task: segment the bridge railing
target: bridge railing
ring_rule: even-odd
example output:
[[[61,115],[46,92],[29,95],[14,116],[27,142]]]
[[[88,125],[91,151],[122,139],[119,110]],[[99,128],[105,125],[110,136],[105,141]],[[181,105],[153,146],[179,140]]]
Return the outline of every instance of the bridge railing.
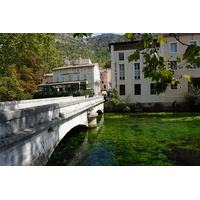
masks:
[[[8,110],[0,111],[0,139],[14,134],[15,135],[21,133],[19,132],[25,129],[36,128],[41,125],[45,122],[47,122],[63,117],[67,118],[71,115],[79,113],[81,110],[88,109],[99,102],[103,102],[104,101],[103,97],[81,98],[74,97],[70,98],[64,98],[66,97],[62,98],[57,98],[57,100],[50,102],[45,102],[44,100],[42,105],[41,102],[39,102],[35,101],[35,106],[25,107],[24,107],[20,109],[19,108],[14,110],[12,109]]]
[[[43,105],[55,103],[64,102],[68,102],[74,100],[84,99],[86,97],[82,96],[76,97],[69,96],[67,97],[62,97],[52,98],[36,99],[26,100],[16,101],[4,102],[0,102],[0,111],[9,111],[19,109],[23,109],[25,108],[38,106]]]

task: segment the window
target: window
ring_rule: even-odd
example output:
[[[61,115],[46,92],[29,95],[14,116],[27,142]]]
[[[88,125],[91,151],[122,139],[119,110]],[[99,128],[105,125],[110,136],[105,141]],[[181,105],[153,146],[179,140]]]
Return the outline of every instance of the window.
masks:
[[[135,79],[135,80],[139,80],[140,78],[140,64],[138,63],[134,63]]]
[[[120,87],[120,95],[125,95],[125,85],[119,85]]]
[[[88,71],[88,68],[84,68],[84,72]]]
[[[177,83],[173,84],[175,85],[171,84],[171,90],[177,90],[178,88],[178,87]]]
[[[124,64],[119,64],[119,80],[125,80],[125,69]]]
[[[76,72],[80,72],[80,69],[78,68],[77,67]]]
[[[64,75],[62,75],[62,80],[64,83]]]
[[[67,70],[69,74],[70,73],[72,72],[72,69],[69,69]]]
[[[119,60],[124,60],[124,53],[119,53]]]
[[[174,53],[177,52],[177,43],[170,43],[170,53]]]
[[[73,79],[73,75],[68,75],[68,81],[72,81]]]
[[[190,63],[191,65],[192,66],[188,69],[197,69],[197,67],[196,63]]]
[[[192,84],[196,89],[196,87],[200,88],[200,78],[192,78]]]
[[[187,43],[190,45],[195,45],[196,46],[197,45],[197,41],[193,40],[191,40]]]
[[[155,84],[153,83],[151,84],[150,85],[150,93],[151,95],[155,95],[156,93]]]
[[[80,75],[78,73],[77,78],[78,82],[80,79]]]
[[[172,70],[178,70],[177,63],[176,61],[170,61],[170,66]]]
[[[59,77],[57,77],[57,82],[59,82]]]
[[[134,87],[135,91],[135,95],[141,95],[141,84],[135,84]]]
[[[87,74],[84,74],[84,80],[87,80]]]

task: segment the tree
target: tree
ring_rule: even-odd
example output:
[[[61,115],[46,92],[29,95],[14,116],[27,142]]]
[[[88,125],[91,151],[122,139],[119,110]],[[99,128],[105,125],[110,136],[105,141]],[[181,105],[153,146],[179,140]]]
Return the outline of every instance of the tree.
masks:
[[[0,100],[3,101],[11,101],[16,100],[18,99],[18,95],[24,91],[22,87],[21,87],[19,82],[18,81],[16,74],[16,70],[14,65],[8,67],[9,69],[5,77],[2,77],[0,80]]]
[[[168,60],[159,54],[158,49],[159,46],[156,44],[164,44],[165,40],[163,36],[162,35],[147,33],[141,35],[141,39],[139,42],[139,47],[134,54],[130,55],[128,58],[129,62],[130,62],[134,60],[136,61],[142,53],[145,60],[146,65],[143,69],[143,71],[145,78],[150,78],[151,81],[155,81],[155,88],[158,94],[163,93],[166,91],[168,85],[171,84],[180,84],[180,83],[174,76],[174,71],[169,67],[168,66]],[[196,63],[198,68],[199,66],[200,68],[200,59],[199,57],[200,47],[199,47],[195,45],[187,45],[180,41],[176,34],[172,33],[171,35],[179,42],[183,45],[184,45],[188,46],[185,52],[182,57],[183,58],[177,58],[177,62],[185,61],[186,67],[190,67],[192,65],[189,63]],[[129,39],[134,40],[136,36],[136,34],[132,33],[126,33],[125,36]],[[187,81],[191,81],[190,77],[186,75],[182,75],[189,80]]]
[[[12,77],[15,81],[17,79],[15,87],[19,89],[19,84],[25,95],[26,94],[33,94],[37,90],[37,86],[44,73],[49,72],[55,67],[59,67],[63,65],[62,59],[59,54],[55,46],[55,42],[56,34],[36,33],[0,33],[0,69],[1,89],[5,94],[10,88],[14,89],[14,81],[9,82],[12,86],[7,83]],[[14,95],[14,90],[12,95],[6,99],[6,96],[4,96],[3,100],[9,100],[13,99],[17,100],[17,96]],[[10,66],[12,66],[12,74],[9,74]]]
[[[45,63],[49,65],[54,61],[56,60],[56,49],[54,43],[56,34],[34,33],[0,33],[0,55],[1,53],[0,62],[0,75],[4,75],[5,72],[6,74],[7,67],[10,65],[15,64],[17,68],[19,68],[23,65],[24,57],[26,57],[30,52],[34,52],[37,56],[41,58],[43,62],[42,64]],[[54,66],[49,66],[52,67],[56,67]]]

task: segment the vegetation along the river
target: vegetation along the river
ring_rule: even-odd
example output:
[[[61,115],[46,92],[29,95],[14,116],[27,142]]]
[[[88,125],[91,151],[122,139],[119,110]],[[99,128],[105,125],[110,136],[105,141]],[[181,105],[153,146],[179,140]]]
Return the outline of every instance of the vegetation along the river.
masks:
[[[104,122],[99,124],[98,127],[90,130],[85,130],[75,134],[68,135],[66,139],[58,146],[47,165],[63,165],[108,166],[159,166],[180,165],[185,166],[200,165],[200,113],[166,113],[104,113]]]

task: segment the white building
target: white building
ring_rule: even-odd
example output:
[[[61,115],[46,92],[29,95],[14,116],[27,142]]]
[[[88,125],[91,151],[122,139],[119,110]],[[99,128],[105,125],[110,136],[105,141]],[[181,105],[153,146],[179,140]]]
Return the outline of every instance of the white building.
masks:
[[[144,75],[142,71],[145,65],[143,56],[140,53],[140,58],[136,61],[128,62],[127,57],[134,53],[138,47],[138,40],[133,42],[126,42],[112,43],[110,44],[111,58],[111,72],[112,88],[117,90],[119,94],[120,99],[124,99],[129,98],[130,103],[166,103],[181,102],[185,102],[185,96],[188,91],[189,84],[187,78],[179,78],[181,85],[169,85],[165,93],[157,95],[154,88],[154,83],[149,80],[149,78],[144,78]],[[182,74],[188,75],[192,77],[195,83],[200,85],[200,70],[195,65],[189,69],[185,68],[184,63],[176,64],[176,58],[180,56],[181,58],[187,47],[178,42],[175,38],[170,35],[165,34],[165,38],[166,44],[160,44],[159,51],[166,59],[169,59],[169,63],[173,68],[177,77],[181,77]],[[200,44],[200,34],[177,34],[180,40],[187,44]]]
[[[93,90],[95,94],[99,94],[100,90],[100,71],[98,63],[93,63],[88,59],[82,59],[81,58],[77,59],[74,65],[65,66],[53,69],[53,82],[51,83],[41,84],[38,86],[42,91],[47,92],[62,92],[71,93],[76,92],[82,90],[91,89]]]

